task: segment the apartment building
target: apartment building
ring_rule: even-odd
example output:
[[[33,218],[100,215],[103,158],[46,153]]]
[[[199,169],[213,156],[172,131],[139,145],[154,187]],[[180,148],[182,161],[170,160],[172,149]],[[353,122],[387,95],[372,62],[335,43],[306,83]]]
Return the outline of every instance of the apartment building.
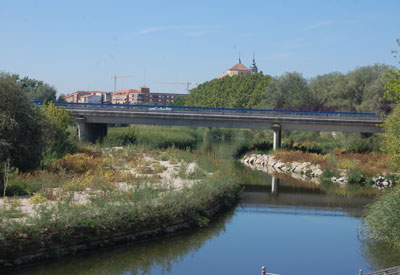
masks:
[[[77,103],[106,103],[111,101],[111,93],[100,91],[79,91],[69,94],[68,93],[65,97],[66,102]]]

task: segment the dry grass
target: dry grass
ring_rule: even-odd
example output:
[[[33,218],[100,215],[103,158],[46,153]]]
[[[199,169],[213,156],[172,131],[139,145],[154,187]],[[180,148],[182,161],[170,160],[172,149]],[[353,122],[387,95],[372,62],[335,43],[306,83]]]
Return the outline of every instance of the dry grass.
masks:
[[[321,155],[314,153],[307,153],[300,151],[289,151],[285,149],[281,149],[272,153],[273,156],[277,159],[283,162],[309,162],[315,165],[320,165],[323,167],[327,166],[328,159],[328,155]]]
[[[348,153],[340,154],[336,155],[337,162],[340,167],[340,163],[350,163],[349,167],[342,167],[346,169],[353,168],[356,166],[362,169],[366,174],[371,175],[375,175],[375,174],[391,172],[390,165],[390,158],[387,154],[381,153],[371,152],[363,154],[357,153]]]
[[[333,161],[338,169],[348,169],[359,168],[368,175],[373,175],[391,172],[390,165],[390,157],[386,154],[373,152],[361,154],[362,153],[343,153],[339,151],[335,151],[334,153],[323,155],[312,153],[308,153],[300,151],[289,151],[285,149],[281,149],[272,153],[273,156],[283,162],[309,162],[315,165],[317,164],[324,168],[331,168]]]

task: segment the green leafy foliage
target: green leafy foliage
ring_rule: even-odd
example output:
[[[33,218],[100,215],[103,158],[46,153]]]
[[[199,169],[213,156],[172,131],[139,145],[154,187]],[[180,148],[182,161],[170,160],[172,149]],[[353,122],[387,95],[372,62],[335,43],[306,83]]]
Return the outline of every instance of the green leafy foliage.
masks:
[[[399,78],[390,66],[376,64],[372,66],[360,67],[346,74],[334,72],[323,75],[307,80],[300,73],[294,72],[286,73],[281,76],[272,78],[261,74],[253,74],[241,76],[225,77],[206,82],[191,90],[190,94],[185,103],[186,106],[219,107],[273,109],[289,109],[319,111],[346,111],[369,112],[389,112],[392,108],[394,97],[384,97],[385,89],[385,76],[388,72],[391,78]]]
[[[72,121],[68,111],[66,111],[65,107],[56,107],[52,102],[48,103],[45,102],[43,105],[42,111],[47,120],[45,127],[45,136],[47,144],[45,154],[54,154],[56,158],[63,157],[66,153],[70,153],[76,151],[76,147],[73,141],[70,137],[70,132],[67,130]]]
[[[48,84],[38,80],[27,78],[29,77],[25,77],[21,79],[20,80],[18,75],[14,75],[14,76],[21,87],[23,92],[27,95],[29,99],[33,100],[46,101],[44,100],[51,101],[55,101],[56,99],[56,89]]]
[[[24,171],[38,166],[41,158],[41,154],[44,148],[43,130],[44,122],[44,117],[40,114],[39,110],[35,110],[33,106],[29,101],[26,94],[22,90],[21,86],[17,82],[14,76],[8,74],[0,73],[0,96],[3,100],[0,100],[0,161],[3,161],[10,156],[12,166],[16,167]]]
[[[169,103],[168,106],[185,106],[187,99],[186,97],[182,96],[175,98],[175,100],[174,101]]]
[[[270,76],[259,74],[249,74],[249,75],[226,77],[216,79],[206,82],[191,90],[185,104],[187,106],[214,107],[250,108],[254,108],[262,98],[264,92],[271,78]]]
[[[400,217],[398,207],[400,204],[400,188],[396,187],[367,207],[367,214],[364,219],[365,225],[364,229],[368,238],[382,241],[386,243],[400,247]]]
[[[383,150],[390,154],[392,158],[392,164],[395,170],[399,172],[400,170],[400,106],[396,106],[393,111],[391,115],[387,116],[383,124],[383,128],[385,132],[383,136]],[[396,70],[390,70],[387,75],[387,82],[385,86],[385,97],[390,100],[394,100],[398,105],[400,102],[400,69]],[[398,39],[399,47],[400,45],[399,41]]]
[[[385,74],[390,70],[390,66],[384,65],[374,64],[376,65],[360,67],[346,74],[336,72],[318,76],[310,80],[310,87],[311,93],[317,98],[317,104],[327,110],[338,111],[376,112],[385,111],[390,111],[392,102],[391,100],[385,99],[384,94]]]
[[[285,73],[283,76],[272,79],[269,83],[263,94],[262,101],[258,105],[259,108],[270,109],[299,109],[305,106],[315,105],[315,98],[311,92],[308,85],[306,80],[298,73],[294,72],[292,73]]]

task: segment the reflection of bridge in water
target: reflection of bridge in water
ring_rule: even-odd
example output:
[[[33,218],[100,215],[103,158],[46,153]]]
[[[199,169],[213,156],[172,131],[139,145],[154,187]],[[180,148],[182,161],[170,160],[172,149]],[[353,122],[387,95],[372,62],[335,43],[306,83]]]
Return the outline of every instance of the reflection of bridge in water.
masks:
[[[107,124],[144,124],[151,125],[184,126],[252,129],[265,129],[274,131],[274,149],[280,147],[281,135],[281,130],[320,131],[375,133],[381,132],[381,128],[378,126],[381,122],[380,116],[370,113],[332,112],[319,112],[276,110],[243,109],[223,108],[181,107],[162,107],[130,105],[96,104],[64,103],[54,103],[58,106],[63,106],[70,111],[78,125],[80,138],[89,141],[94,141],[107,135]],[[33,102],[39,106],[42,102]]]
[[[245,185],[245,188],[241,195],[241,203],[244,207],[244,211],[259,212],[267,212],[284,214],[315,215],[342,216],[346,213],[351,216],[361,217],[362,213],[362,208],[367,204],[372,201],[372,198],[366,197],[355,197],[349,198],[341,196],[325,194],[316,184],[315,188],[307,188],[290,184],[273,176],[266,175],[266,181],[265,185]]]

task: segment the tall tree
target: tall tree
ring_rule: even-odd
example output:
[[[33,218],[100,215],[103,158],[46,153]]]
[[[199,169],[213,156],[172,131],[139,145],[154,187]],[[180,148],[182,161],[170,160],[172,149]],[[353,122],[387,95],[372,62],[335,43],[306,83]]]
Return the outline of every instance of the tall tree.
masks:
[[[263,99],[258,106],[259,108],[274,109],[302,109],[308,106],[316,104],[316,98],[312,94],[312,92],[309,88],[307,81],[301,74],[296,72],[286,73],[280,77],[274,78],[269,84],[263,95]]]
[[[14,75],[14,77],[17,77],[17,80],[20,85],[23,92],[27,94],[29,99],[34,100],[45,101],[55,101],[56,99],[56,89],[48,84],[38,80],[27,78],[29,77],[25,77],[21,79],[20,80],[18,75]]]
[[[0,72],[0,162],[10,157],[11,161],[11,165],[22,170],[27,170],[35,167],[40,163],[41,155],[44,145],[43,134],[43,117],[38,110],[34,109],[34,107],[29,101],[27,96],[24,92],[14,76]]]

